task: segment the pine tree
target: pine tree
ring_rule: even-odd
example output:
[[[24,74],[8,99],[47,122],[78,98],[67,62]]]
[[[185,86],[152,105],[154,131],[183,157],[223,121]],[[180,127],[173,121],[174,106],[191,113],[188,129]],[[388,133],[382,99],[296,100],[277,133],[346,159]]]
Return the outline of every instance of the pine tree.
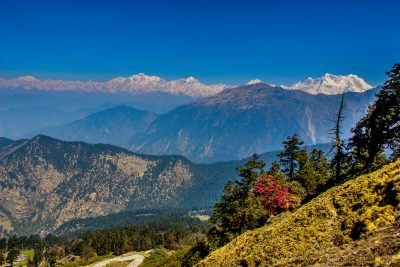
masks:
[[[43,249],[41,248],[36,248],[34,251],[33,262],[35,267],[38,267],[42,261],[43,259]]]
[[[241,179],[238,181],[229,181],[225,186],[224,193],[219,202],[214,205],[213,214],[210,220],[214,223],[218,224],[218,226],[228,233],[239,233],[246,229],[248,220],[246,218],[247,215],[246,210],[251,208],[246,200],[251,188],[255,183],[260,174],[264,173],[265,162],[259,159],[258,155],[254,154],[251,160],[246,163],[244,167],[238,167],[237,171]]]
[[[4,252],[3,253],[7,250],[8,243],[7,238],[0,238],[0,252]]]
[[[292,179],[293,179],[296,171],[299,166],[298,159],[300,152],[301,151],[300,146],[304,145],[304,142],[295,134],[291,135],[293,136],[288,136],[286,140],[284,142],[283,140],[284,149],[279,155],[280,161],[283,166],[283,167],[282,171],[286,174],[287,178]]]
[[[316,181],[316,185],[315,190],[319,190],[317,189],[322,186],[329,180],[330,176],[330,170],[329,161],[322,150],[313,149],[310,154],[310,158],[312,163],[315,171],[315,176],[314,180]]]
[[[281,167],[277,161],[273,161],[270,168],[267,172],[268,175],[271,175],[280,180],[283,181],[285,180],[285,176],[283,172],[281,171]]]
[[[236,170],[240,177],[242,177],[240,181],[237,182],[243,187],[243,191],[244,197],[248,192],[251,187],[255,182],[260,173],[264,171],[265,163],[264,161],[260,160],[258,155],[257,154],[253,154],[252,158],[248,161],[246,162],[244,167],[238,167]]]
[[[400,139],[400,64],[395,64],[391,71],[386,74],[390,78],[385,82],[381,91],[377,93],[375,102],[369,107],[366,115],[356,124],[355,128],[352,129],[353,135],[350,141],[350,146],[353,150],[353,153],[357,163],[361,163],[363,165],[363,169],[371,169],[377,156],[386,148],[394,150]]]
[[[305,150],[301,150],[298,157],[299,165],[299,170],[295,175],[294,180],[298,181],[306,191],[306,195],[312,195],[316,194],[319,188],[325,184],[329,176],[329,163],[322,150],[318,150],[314,149],[309,153]]]

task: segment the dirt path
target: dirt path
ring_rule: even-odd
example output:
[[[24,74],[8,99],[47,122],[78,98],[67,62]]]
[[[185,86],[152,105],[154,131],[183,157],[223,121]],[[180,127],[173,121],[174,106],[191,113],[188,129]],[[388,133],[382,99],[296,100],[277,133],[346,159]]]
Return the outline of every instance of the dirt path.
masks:
[[[140,255],[135,255],[136,257],[137,258],[126,267],[137,267],[143,262],[144,258],[144,256]]]
[[[108,264],[113,262],[117,262],[132,261],[127,267],[137,267],[143,262],[144,258],[144,256],[136,254],[137,255],[125,254],[111,259],[110,259],[99,262],[92,265],[89,267],[104,267]]]

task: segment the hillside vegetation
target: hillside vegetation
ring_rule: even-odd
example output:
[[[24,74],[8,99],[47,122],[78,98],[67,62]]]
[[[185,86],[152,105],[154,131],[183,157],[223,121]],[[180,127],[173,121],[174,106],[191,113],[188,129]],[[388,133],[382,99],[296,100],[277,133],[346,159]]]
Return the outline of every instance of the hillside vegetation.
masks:
[[[204,260],[200,262],[197,266],[267,266],[310,265],[317,264],[325,266],[348,265],[379,265],[384,264],[396,266],[400,263],[400,231],[399,227],[400,177],[400,159],[372,173],[360,176],[341,185],[332,188],[292,213],[288,212],[276,217],[266,226],[244,233],[223,247],[213,252]]]
[[[160,208],[199,208],[208,207],[219,198],[223,185],[229,176],[224,174],[224,167],[217,164],[211,166],[197,165],[180,156],[149,156],[136,154],[118,147],[102,144],[91,145],[83,142],[66,142],[41,135],[34,138],[20,142],[0,150],[0,232],[11,229],[10,220],[15,233],[28,235],[34,233],[45,234],[54,230],[70,220],[102,216],[127,210],[133,210]],[[202,194],[193,194],[193,192],[202,192]]]

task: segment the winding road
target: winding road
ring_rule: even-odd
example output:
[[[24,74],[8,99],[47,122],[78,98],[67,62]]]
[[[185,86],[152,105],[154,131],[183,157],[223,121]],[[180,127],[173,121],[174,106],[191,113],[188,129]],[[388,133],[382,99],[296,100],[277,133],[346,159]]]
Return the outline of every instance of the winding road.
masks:
[[[90,266],[93,267],[104,267],[108,264],[113,262],[117,262],[132,261],[127,267],[137,267],[143,262],[144,258],[144,256],[136,254],[135,255],[129,254],[126,254],[110,259],[99,262],[92,265]]]

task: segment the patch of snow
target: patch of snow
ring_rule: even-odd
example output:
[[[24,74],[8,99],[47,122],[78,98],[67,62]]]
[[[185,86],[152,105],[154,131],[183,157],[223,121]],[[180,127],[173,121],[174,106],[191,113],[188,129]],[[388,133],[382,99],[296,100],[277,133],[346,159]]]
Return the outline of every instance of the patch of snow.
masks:
[[[261,83],[263,82],[259,79],[254,79],[252,80],[251,80],[245,85],[249,85]]]
[[[307,92],[311,94],[318,94],[320,93],[330,95],[336,94],[340,94],[346,92],[364,92],[374,87],[365,82],[365,80],[353,74],[345,75],[335,75],[327,73],[323,77],[319,78],[314,78],[308,77],[305,81],[296,83],[291,86],[281,86],[282,88],[290,90],[299,90]]]

